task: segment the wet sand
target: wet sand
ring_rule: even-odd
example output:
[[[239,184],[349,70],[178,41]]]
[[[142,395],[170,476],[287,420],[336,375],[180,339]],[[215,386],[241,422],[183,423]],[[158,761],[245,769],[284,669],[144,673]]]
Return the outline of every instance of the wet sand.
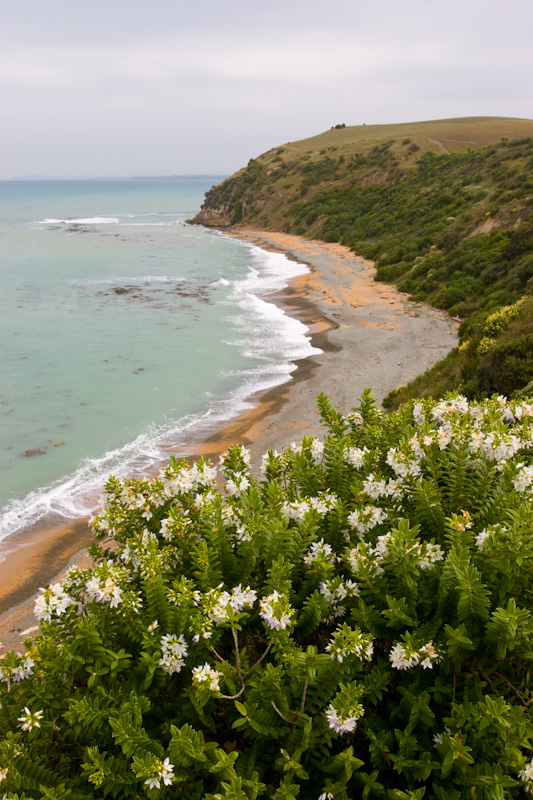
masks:
[[[252,398],[253,409],[219,429],[207,431],[203,439],[176,450],[179,456],[196,457],[202,454],[216,456],[233,444],[244,444],[249,447],[256,463],[267,449],[282,450],[304,435],[322,435],[315,399],[318,393],[325,392],[335,407],[346,413],[357,404],[365,388],[370,387],[378,403],[393,389],[408,382],[440,360],[457,344],[456,325],[445,312],[409,301],[407,296],[388,285],[375,282],[373,262],[362,259],[341,245],[310,241],[297,236],[280,233],[245,230],[235,230],[224,233],[279,252],[308,265],[312,271],[293,280],[287,290],[268,298],[308,326],[312,344],[323,352],[298,362],[289,382]],[[23,532],[10,537],[0,549],[0,654],[10,649],[21,649],[21,641],[35,630],[36,622],[32,612],[33,602],[39,588],[56,581],[70,564],[79,562],[91,541],[91,533],[86,521]]]

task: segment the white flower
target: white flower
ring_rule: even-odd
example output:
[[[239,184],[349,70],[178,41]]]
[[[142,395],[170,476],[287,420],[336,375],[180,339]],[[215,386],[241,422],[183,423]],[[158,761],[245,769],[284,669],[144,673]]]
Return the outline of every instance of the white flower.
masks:
[[[209,688],[213,691],[219,691],[219,681],[223,674],[223,673],[215,670],[206,662],[202,667],[194,667],[192,671],[193,679],[193,684],[200,685],[198,684],[206,682],[209,684]]]
[[[325,715],[328,720],[328,726],[337,733],[342,734],[352,732],[356,727],[358,718],[362,716],[364,712],[363,706],[359,704],[354,708],[350,710],[350,714],[343,715],[335,709],[334,705],[330,704],[326,710]]]
[[[313,439],[311,446],[311,452],[314,463],[319,463],[322,458],[324,450],[324,443],[316,439]]]
[[[262,455],[261,462],[261,469],[260,467],[261,474],[265,475],[267,471],[269,466],[274,462],[279,455],[278,450],[270,451]]]
[[[46,589],[39,589],[43,593],[35,600],[34,613],[39,620],[51,621],[53,616],[59,617],[67,608],[75,602],[65,591],[61,584],[57,583],[50,586]]]
[[[383,522],[387,517],[386,512],[382,508],[371,505],[367,505],[350,513],[347,519],[349,526],[356,530],[361,534],[365,533]]]
[[[420,474],[421,470],[419,463],[419,459],[423,454],[417,439],[414,436],[411,442],[411,447],[416,441],[416,448],[414,448],[414,455],[408,454],[394,448],[389,450],[387,456],[387,462],[393,469],[397,476],[404,478],[410,476],[415,476]]]
[[[249,488],[251,484],[247,476],[238,471],[233,474],[233,478],[228,479],[224,489],[231,495],[239,498],[243,491]]]
[[[373,499],[377,499],[382,496],[386,496],[388,494],[386,481],[382,479],[377,480],[372,472],[363,483],[363,491]]]
[[[260,615],[269,627],[276,630],[285,629],[291,622],[294,611],[290,605],[285,595],[281,594],[275,590],[272,594],[259,600],[261,609]]]
[[[156,764],[152,768],[157,772],[154,776],[147,779],[144,783],[151,789],[156,788],[160,789],[160,781],[162,780],[165,786],[171,785],[174,775],[173,771],[174,765],[170,764],[169,760],[167,757],[163,763],[158,759]]]
[[[485,542],[489,537],[491,532],[485,529],[477,535],[475,542],[479,550],[483,550]]]
[[[323,516],[332,508],[337,506],[338,501],[335,495],[325,493],[315,497],[308,497],[298,501],[284,503],[281,510],[283,515],[289,518],[298,521],[303,520],[308,513],[313,509]]]
[[[372,661],[374,648],[372,635],[363,633],[359,628],[354,630],[345,624],[341,624],[336,630],[332,638],[324,650],[329,653],[332,660],[336,660],[341,663],[348,657],[353,655],[362,660]]]
[[[360,574],[367,578],[373,578],[385,571],[381,566],[383,559],[383,554],[369,545],[365,542],[360,542],[357,547],[351,549],[347,554],[347,560],[352,570],[356,574]]]
[[[397,644],[390,650],[389,659],[394,669],[403,670],[409,669],[419,664],[425,669],[432,669],[434,663],[441,659],[432,641],[417,649],[417,648],[410,644]]]
[[[43,716],[43,711],[30,712],[29,708],[26,705],[24,708],[24,713],[17,720],[22,723],[20,728],[24,731],[30,731],[36,727],[40,729],[40,722]]]
[[[5,768],[0,770],[0,782],[4,781],[7,779],[8,771],[9,771],[7,767]]]
[[[517,465],[519,470],[512,480],[514,487],[517,492],[524,492],[530,488],[533,482],[533,466],[524,466],[522,463]]]
[[[440,733],[434,734],[433,737],[434,747],[435,747],[443,743],[443,740],[444,732],[450,735],[451,735],[451,730],[449,727],[445,726],[445,731]]]
[[[10,679],[14,682],[19,682],[28,678],[33,674],[33,667],[35,663],[28,653],[23,657],[19,657],[21,660],[9,670],[5,666],[3,671],[0,669],[0,679],[9,685]]]
[[[170,675],[181,671],[188,652],[188,648],[183,633],[179,638],[174,634],[162,636],[160,644],[162,651],[162,657],[158,662],[165,672]]]
[[[437,433],[437,439],[438,445],[440,450],[444,450],[452,439],[452,431],[446,427],[441,427]]]
[[[414,421],[417,426],[421,426],[425,419],[425,414],[423,406],[420,402],[416,402],[413,407],[413,417]]]
[[[98,602],[108,602],[111,608],[116,608],[122,601],[122,589],[116,584],[116,579],[111,576],[106,577],[103,581],[99,576],[95,575],[86,583],[86,590],[89,600],[95,600]]]
[[[533,759],[528,763],[526,764],[523,770],[519,772],[519,778],[525,782],[529,781],[533,781]]]
[[[319,559],[324,560],[328,563],[333,563],[332,553],[333,553],[332,547],[321,539],[317,542],[313,542],[308,552],[303,559],[304,563],[308,566],[312,566],[313,562],[319,560]]]
[[[257,599],[257,592],[248,585],[244,590],[240,584],[232,590],[231,594],[226,591],[220,591],[220,587],[210,590],[204,597],[204,607],[207,617],[219,624],[223,624],[229,620],[229,609],[231,608],[234,613],[239,613],[244,610],[252,608]]]
[[[429,570],[434,568],[436,563],[444,559],[444,553],[440,545],[431,543],[424,543],[422,546],[422,553],[419,559],[419,567],[423,570],[427,569]]]
[[[369,452],[366,446],[362,449],[354,447],[348,448],[345,454],[345,460],[357,469],[361,468],[364,464],[364,460],[365,454]]]

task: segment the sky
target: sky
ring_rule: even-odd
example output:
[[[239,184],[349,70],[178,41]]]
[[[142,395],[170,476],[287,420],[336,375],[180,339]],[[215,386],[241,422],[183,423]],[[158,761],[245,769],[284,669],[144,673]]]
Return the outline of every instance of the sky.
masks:
[[[382,124],[468,116],[533,117],[533,0],[164,0],[0,0],[0,180],[32,176],[70,178],[143,175],[230,174],[273,146],[315,135],[336,125]]]

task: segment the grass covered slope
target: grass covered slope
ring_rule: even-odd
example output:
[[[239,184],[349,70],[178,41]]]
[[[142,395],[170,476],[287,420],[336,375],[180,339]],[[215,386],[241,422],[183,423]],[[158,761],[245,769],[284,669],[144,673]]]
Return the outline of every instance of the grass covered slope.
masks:
[[[271,150],[209,192],[197,223],[268,228],[346,244],[359,253],[376,261],[378,279],[393,283],[417,300],[426,301],[466,320],[461,331],[464,341],[481,340],[486,319],[500,307],[514,304],[533,287],[533,121],[492,118],[469,118],[399,125],[335,128],[322,135]],[[462,357],[443,371],[435,370],[443,389],[460,388],[477,397],[486,382],[471,373],[475,357],[463,372],[472,350],[464,349]],[[521,379],[511,384],[513,390],[524,385]],[[533,360],[523,374],[533,370]]]

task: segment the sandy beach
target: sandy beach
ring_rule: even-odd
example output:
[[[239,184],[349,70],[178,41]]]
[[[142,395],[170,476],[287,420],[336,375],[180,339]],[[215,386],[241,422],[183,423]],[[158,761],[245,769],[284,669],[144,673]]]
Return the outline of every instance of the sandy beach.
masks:
[[[364,389],[370,387],[378,403],[393,389],[408,382],[444,357],[457,343],[456,325],[445,312],[409,301],[407,296],[388,285],[374,282],[374,264],[359,257],[342,245],[311,241],[289,234],[236,229],[225,233],[268,249],[281,252],[309,266],[310,272],[292,281],[289,287],[271,300],[308,326],[312,344],[323,352],[298,362],[291,381],[253,398],[254,409],[217,430],[209,431],[203,441],[192,441],[175,452],[182,456],[217,455],[233,444],[246,444],[256,462],[267,449],[281,450],[304,435],[322,435],[315,400],[317,393],[325,392],[336,408],[346,413],[356,405]],[[92,536],[86,520],[54,527],[23,532],[9,538],[0,548],[0,654],[10,649],[20,649],[22,640],[37,628],[32,608],[38,589],[56,581],[69,565],[83,559]]]

